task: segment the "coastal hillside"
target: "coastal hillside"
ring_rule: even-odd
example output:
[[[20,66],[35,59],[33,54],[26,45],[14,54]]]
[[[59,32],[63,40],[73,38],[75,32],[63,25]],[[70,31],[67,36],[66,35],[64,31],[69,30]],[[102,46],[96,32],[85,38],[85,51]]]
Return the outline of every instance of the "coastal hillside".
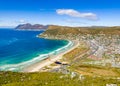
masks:
[[[70,36],[85,35],[89,35],[87,34],[92,35],[102,34],[109,35],[117,35],[118,34],[119,36],[120,32],[120,27],[72,27],[60,26],[56,26],[53,25],[49,26],[47,30],[40,36],[43,36],[44,37],[48,35],[48,37],[51,36],[56,36],[61,35],[62,36],[63,35]]]
[[[60,39],[75,40],[79,42],[80,46],[78,47],[72,51],[66,54],[65,54],[63,58],[66,63],[67,61],[70,66],[72,71],[74,71],[83,75],[90,75],[95,76],[93,75],[102,76],[111,76],[113,75],[116,76],[113,72],[114,72],[114,67],[115,68],[120,68],[120,27],[116,26],[117,27],[74,27],[56,26],[49,26],[47,30],[43,33],[39,35],[41,37],[51,39]],[[109,74],[110,71],[112,75],[110,75],[106,75]],[[113,70],[111,70],[107,70],[110,68],[111,69],[113,68]],[[84,47],[83,47],[80,45],[84,44]],[[104,72],[102,75],[101,73],[104,71]],[[119,77],[119,75],[117,75],[117,77]],[[82,50],[82,55],[81,53]],[[88,45],[88,49],[87,47]],[[83,42],[85,43],[82,43]]]
[[[22,24],[17,26],[15,29],[22,30],[45,30],[49,27],[47,25],[35,24],[33,25],[29,23],[25,24]]]
[[[34,73],[25,73],[9,72],[0,72],[0,86],[81,86],[79,85],[84,86],[90,86],[91,84],[91,83],[95,86],[105,86],[107,84],[112,82],[113,83],[119,84],[120,82],[120,81],[118,81],[114,79],[105,79],[105,76],[104,78],[102,77],[94,79],[91,77],[87,76],[84,78],[74,77],[73,79],[70,75],[66,75],[59,73],[52,73],[48,72]]]

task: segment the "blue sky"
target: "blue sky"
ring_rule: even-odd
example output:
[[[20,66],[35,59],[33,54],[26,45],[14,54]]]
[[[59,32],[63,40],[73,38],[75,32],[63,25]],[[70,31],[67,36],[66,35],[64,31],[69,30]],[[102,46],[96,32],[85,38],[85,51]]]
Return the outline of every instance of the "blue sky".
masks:
[[[37,24],[35,23],[42,24],[51,24],[58,25],[77,26],[120,26],[120,1],[118,0],[0,0],[0,26],[15,26],[19,24],[28,23]]]

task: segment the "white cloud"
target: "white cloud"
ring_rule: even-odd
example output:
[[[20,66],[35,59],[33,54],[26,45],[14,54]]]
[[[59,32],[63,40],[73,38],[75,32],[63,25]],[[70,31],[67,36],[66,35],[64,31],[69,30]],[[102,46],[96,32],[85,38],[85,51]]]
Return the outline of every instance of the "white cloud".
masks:
[[[92,13],[82,13],[73,9],[58,9],[56,10],[57,14],[62,15],[67,15],[73,17],[83,18],[91,20],[97,20],[98,19],[96,14]]]

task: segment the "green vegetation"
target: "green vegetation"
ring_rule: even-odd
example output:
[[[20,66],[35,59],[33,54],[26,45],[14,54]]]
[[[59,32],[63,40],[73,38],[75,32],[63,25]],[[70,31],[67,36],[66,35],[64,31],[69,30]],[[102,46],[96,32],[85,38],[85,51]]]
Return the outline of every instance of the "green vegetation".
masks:
[[[120,54],[115,54],[116,58],[119,58],[120,56]]]
[[[23,73],[7,72],[0,72],[0,86],[93,86],[91,85],[96,86],[105,86],[107,84],[118,84],[116,85],[120,86],[120,80],[118,80],[115,78],[116,79],[111,78],[107,79],[109,78],[103,77],[93,77],[87,76],[81,77],[77,76],[73,78],[70,77],[70,75],[65,75],[57,73],[43,72],[45,73]]]
[[[105,77],[109,78],[114,77],[120,77],[120,69],[118,68],[114,68],[108,65],[110,64],[108,64],[105,66],[94,64],[91,63],[97,61],[89,58],[85,58],[80,60],[76,63],[72,64],[69,68],[71,70],[83,75],[91,76],[92,78],[92,76],[99,77],[100,76],[101,77]]]
[[[23,73],[7,72],[0,72],[0,86],[74,86],[72,85],[76,86],[81,83],[77,81],[79,80],[73,79],[72,79],[68,76],[62,75],[64,74],[55,73],[51,73],[47,72],[43,73]]]
[[[103,76],[108,77],[120,77],[120,71],[119,73],[120,69],[116,68],[109,67],[105,67],[96,65],[84,64],[78,64],[80,65],[76,65],[72,66],[72,69],[79,73],[84,74],[82,75],[94,76],[98,76],[105,77]]]
[[[68,36],[69,37],[70,36],[74,37],[78,35],[88,35],[86,34],[95,35],[101,34],[112,35],[117,35],[118,34],[119,36],[120,32],[120,27],[98,27],[100,28],[94,27],[72,27],[58,26],[49,26],[48,29],[40,36],[45,37],[47,34],[48,38],[50,36],[58,36],[63,35],[67,37]]]

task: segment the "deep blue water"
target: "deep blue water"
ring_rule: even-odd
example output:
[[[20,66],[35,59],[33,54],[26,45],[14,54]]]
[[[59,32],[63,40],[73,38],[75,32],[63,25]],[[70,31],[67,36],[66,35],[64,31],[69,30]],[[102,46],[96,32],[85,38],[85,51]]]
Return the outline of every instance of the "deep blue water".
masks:
[[[33,59],[35,60],[34,58],[38,57],[38,56],[46,54],[58,49],[68,44],[68,41],[54,40],[50,40],[36,37],[36,35],[37,35],[43,32],[44,31],[19,31],[11,29],[0,29],[0,70],[18,70],[17,68],[20,66],[26,65],[27,64],[20,65],[21,63],[28,62],[31,60],[31,63]],[[39,58],[37,59],[43,58],[42,56]]]

